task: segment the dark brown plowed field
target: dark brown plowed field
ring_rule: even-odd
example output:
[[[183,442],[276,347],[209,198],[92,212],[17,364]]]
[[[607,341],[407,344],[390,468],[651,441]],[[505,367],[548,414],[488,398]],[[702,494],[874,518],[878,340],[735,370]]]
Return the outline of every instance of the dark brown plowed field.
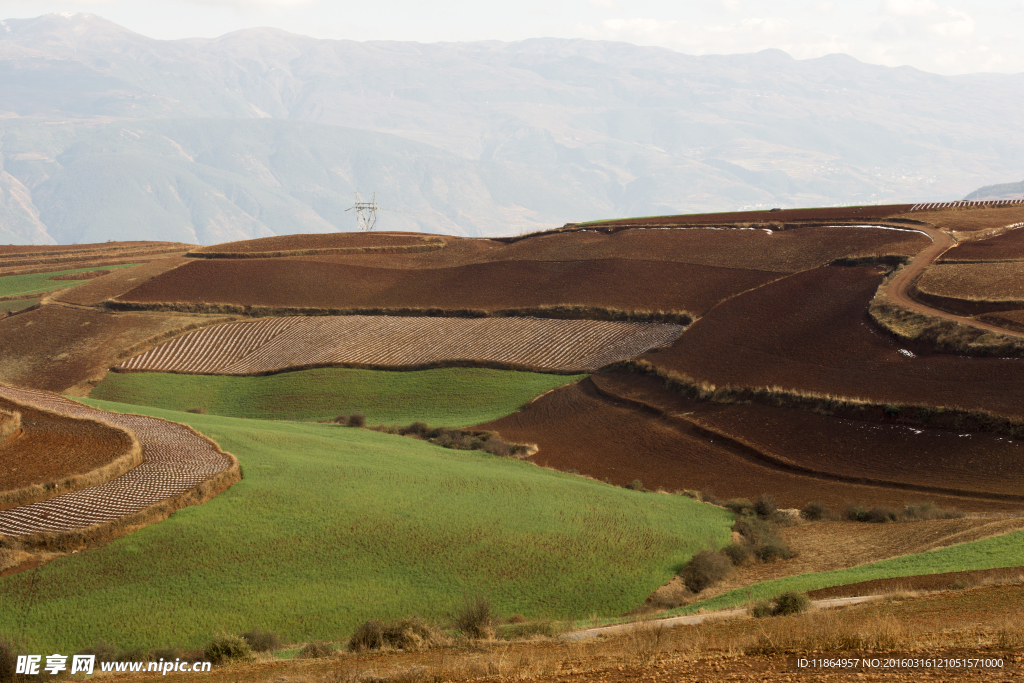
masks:
[[[669,415],[686,415],[688,421],[732,438],[781,466],[828,475],[857,483],[890,484],[894,487],[911,486],[930,496],[926,488],[946,490],[950,495],[997,494],[1021,506],[1024,502],[1024,472],[1019,468],[1024,459],[1024,443],[994,434],[959,432],[822,416],[808,411],[755,404],[719,404],[688,399],[666,388],[657,379],[616,373],[595,375],[591,381],[606,397],[635,401]]]
[[[455,268],[414,270],[372,268],[296,259],[245,259],[241,260],[201,260],[167,272],[117,298],[122,301],[150,303],[173,302],[326,308],[429,308],[494,310],[564,304],[643,310],[682,310],[701,314],[723,298],[778,278],[776,273],[680,264],[662,261],[606,260],[559,262],[525,261],[474,264]]]
[[[730,268],[790,272],[821,266],[843,256],[889,254],[913,256],[930,244],[929,238],[923,234],[890,230],[846,227],[802,227],[778,232],[753,229],[705,228],[671,229],[628,229],[609,234],[593,231],[549,234],[518,241],[499,249],[492,249],[479,255],[479,260],[554,260],[621,259],[662,260]]]
[[[212,245],[193,249],[191,253],[247,253],[292,251],[349,248],[403,246],[419,246],[429,243],[439,243],[444,240],[439,236],[429,236],[413,233],[357,232],[355,233],[340,233],[285,235]]]
[[[1010,311],[1004,311],[977,316],[978,320],[1002,327],[1017,332],[1024,332],[1024,310],[1014,310]]]
[[[808,597],[814,600],[872,595],[882,595],[907,591],[936,591],[957,590],[978,585],[1007,583],[1014,584],[1024,584],[1024,566],[997,569],[955,572],[874,580],[816,590],[808,592]]]
[[[23,387],[83,395],[106,374],[108,368],[123,359],[122,352],[153,337],[203,324],[214,324],[232,319],[223,316],[209,317],[154,313],[113,313],[49,305],[39,309],[0,319],[0,348],[4,351],[0,365],[0,381]]]
[[[33,485],[62,480],[74,475],[83,475],[103,466],[124,455],[133,448],[133,441],[126,431],[94,421],[78,419],[38,410],[0,398],[0,410],[20,412],[22,434],[7,442],[0,441],[0,492],[19,489]]]
[[[1007,415],[1024,416],[1024,360],[962,357],[942,354],[904,355],[899,344],[874,328],[865,311],[884,275],[873,268],[826,267],[793,275],[772,284],[731,299],[695,323],[672,347],[642,356],[655,365],[719,385],[751,387],[775,386],[885,402],[987,409]]]
[[[950,208],[927,211],[915,211],[902,214],[898,217],[919,221],[931,223],[939,227],[954,231],[967,232],[1003,227],[1015,223],[1024,221],[1024,205],[1004,205],[993,207],[980,207]]]
[[[875,486],[844,483],[794,474],[762,464],[734,451],[727,441],[705,436],[683,420],[659,418],[655,413],[603,396],[589,379],[548,393],[515,413],[480,427],[496,430],[508,441],[538,444],[539,450],[532,462],[564,471],[572,470],[623,486],[639,478],[647,488],[672,491],[690,489],[713,493],[721,498],[746,497],[751,499],[766,493],[773,495],[781,507],[801,507],[812,501],[823,501],[838,509],[851,503],[897,506],[927,499],[937,504],[967,510],[1019,509],[1020,505],[938,495],[929,495]]]
[[[181,256],[172,256],[162,258],[141,264],[133,268],[113,270],[107,275],[96,281],[82,284],[57,293],[51,298],[55,301],[84,305],[96,305],[129,291],[143,282],[182,265],[194,262]]]
[[[179,246],[178,243],[172,243],[157,241],[126,241],[120,242],[93,243],[66,245],[0,245],[0,256],[16,256],[25,257],[36,254],[43,256],[57,256],[78,253],[107,252],[131,249],[158,248],[170,246]]]
[[[990,260],[1007,260],[1024,259],[1024,229],[1015,229],[995,237],[974,241],[963,242],[943,255],[941,261]]]
[[[599,226],[644,225],[706,224],[713,223],[810,221],[853,220],[879,219],[909,211],[914,206],[906,203],[896,205],[883,205],[794,209],[786,209],[779,211],[762,210],[756,211],[698,214],[620,219],[587,223],[586,227]]]

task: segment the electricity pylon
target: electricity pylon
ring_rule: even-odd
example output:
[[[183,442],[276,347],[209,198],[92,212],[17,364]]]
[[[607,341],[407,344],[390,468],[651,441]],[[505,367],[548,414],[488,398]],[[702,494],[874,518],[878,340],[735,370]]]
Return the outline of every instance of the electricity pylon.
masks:
[[[346,211],[356,210],[357,226],[359,231],[372,231],[376,222],[376,213],[379,208],[375,201],[375,191],[373,194],[370,202],[363,202],[358,192],[356,194],[356,203]]]

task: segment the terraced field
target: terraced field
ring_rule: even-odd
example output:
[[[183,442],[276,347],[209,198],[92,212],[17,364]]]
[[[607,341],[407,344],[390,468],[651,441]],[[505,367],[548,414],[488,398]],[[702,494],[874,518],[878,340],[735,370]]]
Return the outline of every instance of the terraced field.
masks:
[[[75,417],[100,417],[135,434],[144,449],[144,461],[132,470],[101,485],[57,496],[44,501],[0,511],[0,534],[17,537],[39,534],[72,531],[116,521],[191,490],[205,481],[237,466],[233,458],[225,454],[213,443],[184,426],[155,418],[111,413],[87,407],[57,395],[39,391],[0,386],[0,396]]]
[[[667,324],[521,318],[454,318],[359,316],[265,318],[254,322],[238,322],[198,330],[164,343],[116,366],[123,370],[242,375],[276,372],[294,368],[320,366],[381,367],[417,367],[469,361],[479,364],[496,363],[509,366],[561,372],[585,372],[671,342],[682,332],[683,327]]]
[[[946,252],[939,262],[1019,260],[1024,259],[1024,229],[1014,229],[997,236],[984,239],[962,242],[957,247]]]
[[[998,262],[994,263],[943,263],[930,266],[914,284],[913,298],[929,305],[964,315],[972,315],[1024,308],[1024,262]]]
[[[11,508],[102,483],[129,470],[143,461],[141,446],[129,431],[104,422],[59,414],[14,402],[0,396],[0,509]],[[8,436],[2,428],[4,414],[18,414],[18,430]]]
[[[260,258],[319,253],[393,253],[434,251],[445,247],[445,240],[439,237],[405,233],[371,232],[356,233],[337,233],[277,236],[202,247],[188,252],[189,257],[204,258]]]

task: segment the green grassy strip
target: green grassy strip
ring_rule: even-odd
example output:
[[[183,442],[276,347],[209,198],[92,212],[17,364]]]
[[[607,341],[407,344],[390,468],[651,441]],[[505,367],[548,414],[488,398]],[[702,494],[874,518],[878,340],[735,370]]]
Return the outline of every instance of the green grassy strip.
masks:
[[[76,286],[89,280],[76,280],[56,281],[48,279],[57,275],[102,270],[109,270],[132,267],[139,264],[124,264],[48,272],[17,275],[11,275],[0,277],[0,296],[11,296],[44,292]]]
[[[443,622],[468,593],[482,592],[500,613],[573,618],[620,614],[637,606],[705,544],[723,545],[729,540],[733,514],[680,496],[635,492],[506,458],[443,449],[418,440],[320,424],[248,420],[135,407],[87,399],[86,403],[106,409],[140,412],[190,424],[239,458],[245,478],[206,504],[179,510],[168,519],[96,549],[63,558],[39,569],[0,579],[0,633],[20,637],[23,622],[29,651],[72,652],[102,639],[121,647],[201,647],[220,630],[237,633],[260,627],[276,632],[287,642],[345,638],[361,621],[419,615]]]
[[[39,297],[34,297],[33,298],[4,300],[0,300],[0,313],[5,313],[9,311],[19,311],[30,307],[39,303],[40,299]]]
[[[1024,566],[1024,530],[995,537],[921,553],[908,555],[846,569],[817,573],[803,574],[755,584],[747,588],[738,589],[670,611],[665,615],[688,614],[703,609],[709,611],[737,607],[752,601],[769,600],[786,591],[803,592],[872,580],[964,571]]]
[[[209,414],[233,417],[311,421],[331,419],[342,413],[363,412],[370,424],[407,424],[420,419],[433,426],[466,426],[489,421],[511,413],[536,396],[554,388],[583,379],[587,375],[560,375],[474,368],[445,368],[421,371],[395,372],[352,369],[317,369],[257,377],[237,377],[171,374],[167,373],[110,373],[91,393],[92,398],[182,411],[201,407]]]

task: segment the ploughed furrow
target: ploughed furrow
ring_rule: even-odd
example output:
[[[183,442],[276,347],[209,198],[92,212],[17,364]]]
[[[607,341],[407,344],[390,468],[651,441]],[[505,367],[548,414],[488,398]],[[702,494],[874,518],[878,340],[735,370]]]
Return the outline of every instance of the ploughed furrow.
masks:
[[[121,517],[138,512],[156,503],[189,490],[205,480],[232,466],[231,459],[219,452],[215,445],[181,425],[149,417],[111,413],[87,407],[57,395],[40,391],[0,386],[0,396],[30,404],[71,416],[99,418],[133,432],[143,448],[144,461],[128,472],[103,484],[58,496],[40,502],[0,511],[0,534],[14,536],[68,531],[113,521]]]
[[[684,328],[671,324],[525,318],[461,318],[369,316],[298,316],[219,325],[191,332],[123,362],[117,367],[124,370],[243,375],[279,371],[294,367],[336,365],[396,367],[466,361],[502,363],[553,371],[591,371],[609,363],[638,355],[651,348],[672,343]]]
[[[288,326],[284,318],[268,318],[253,322],[229,323],[210,328],[211,333],[206,335],[185,334],[160,345],[121,364],[125,369],[135,369],[135,365],[144,366],[148,369],[165,369],[164,366],[173,364],[176,371],[191,373],[205,373],[245,356],[286,330]],[[190,359],[183,365],[179,360],[184,358]]]

